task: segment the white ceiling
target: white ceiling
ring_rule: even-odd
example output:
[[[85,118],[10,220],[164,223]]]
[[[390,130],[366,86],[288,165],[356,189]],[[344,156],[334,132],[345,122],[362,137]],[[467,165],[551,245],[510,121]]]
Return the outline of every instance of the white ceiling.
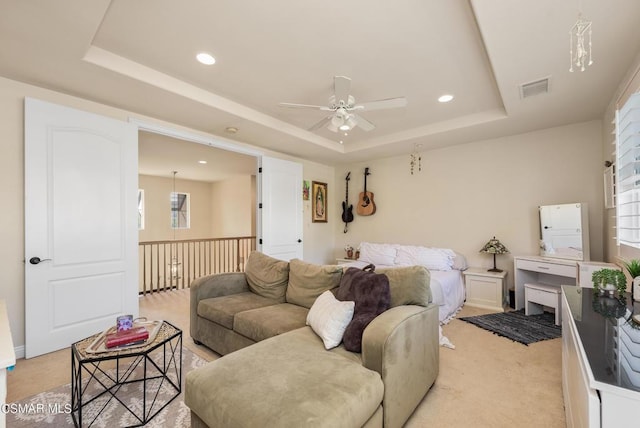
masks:
[[[49,88],[213,134],[324,163],[336,164],[407,153],[420,143],[420,150],[474,141],[600,118],[618,85],[640,50],[640,1],[634,0],[397,0],[393,2],[316,0],[227,1],[213,0],[91,0],[0,0],[0,75]],[[279,102],[321,105],[328,103],[336,74],[352,77],[351,94],[360,102],[403,96],[409,101],[406,108],[360,113],[377,126],[372,132],[353,130],[348,137],[323,129],[312,133],[306,130],[326,115],[320,111],[279,108]],[[593,21],[593,65],[584,72],[569,73],[569,30],[577,19],[579,2],[584,16]],[[550,76],[551,93],[520,100],[519,84]],[[206,67],[193,59],[200,50],[212,53],[218,63]],[[453,102],[442,104],[435,100],[444,93],[456,95]],[[232,137],[223,131],[230,126],[240,129]]]
[[[211,147],[203,144],[178,140],[171,137],[149,132],[139,132],[139,151],[138,170],[140,174],[165,177],[173,177],[173,171],[177,171],[176,178],[209,182],[214,182],[228,179],[235,176],[255,175],[257,168],[257,158],[251,156]]]

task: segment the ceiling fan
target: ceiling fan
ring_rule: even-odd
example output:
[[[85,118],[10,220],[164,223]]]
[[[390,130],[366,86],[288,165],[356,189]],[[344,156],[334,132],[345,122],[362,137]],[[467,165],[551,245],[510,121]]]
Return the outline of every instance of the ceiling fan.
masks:
[[[329,102],[327,106],[323,106],[289,103],[279,103],[280,106],[291,108],[313,109],[332,112],[329,115],[311,127],[308,131],[314,131],[325,126],[330,130],[334,132],[342,131],[343,132],[349,131],[357,126],[366,131],[370,131],[374,129],[375,125],[358,114],[357,111],[365,111],[405,107],[407,103],[406,97],[401,97],[378,100],[364,103],[356,104],[354,96],[350,95],[351,78],[344,76],[334,76],[334,94],[329,98]]]

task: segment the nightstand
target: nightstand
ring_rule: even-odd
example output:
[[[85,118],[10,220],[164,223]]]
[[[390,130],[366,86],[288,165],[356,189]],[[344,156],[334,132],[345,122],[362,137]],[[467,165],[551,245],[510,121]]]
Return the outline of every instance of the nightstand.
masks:
[[[490,272],[485,268],[470,268],[462,272],[465,278],[466,298],[466,305],[476,307],[502,312],[503,308],[504,285],[507,272]]]

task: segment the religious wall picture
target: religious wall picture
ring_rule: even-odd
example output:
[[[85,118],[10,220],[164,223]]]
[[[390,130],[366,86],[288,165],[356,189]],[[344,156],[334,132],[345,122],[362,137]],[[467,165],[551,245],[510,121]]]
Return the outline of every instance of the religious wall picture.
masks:
[[[312,183],[312,222],[327,222],[327,185],[328,184],[314,181]]]
[[[303,200],[307,201],[307,200],[311,199],[309,198],[310,192],[310,182],[307,180],[303,180],[303,187],[302,185],[303,193]]]

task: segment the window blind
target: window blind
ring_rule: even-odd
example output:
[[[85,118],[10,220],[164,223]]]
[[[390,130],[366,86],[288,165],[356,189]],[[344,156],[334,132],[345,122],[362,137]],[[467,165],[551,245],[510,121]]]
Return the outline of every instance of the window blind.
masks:
[[[640,249],[640,93],[634,93],[616,115],[616,137],[617,193],[616,198],[617,208],[616,212],[617,218],[617,231],[618,243],[634,247]]]

